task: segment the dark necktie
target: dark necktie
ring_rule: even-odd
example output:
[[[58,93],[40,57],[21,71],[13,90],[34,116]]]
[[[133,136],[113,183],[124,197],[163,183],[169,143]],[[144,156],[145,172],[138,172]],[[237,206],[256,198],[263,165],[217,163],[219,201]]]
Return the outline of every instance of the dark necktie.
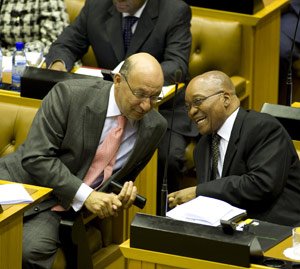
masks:
[[[212,137],[212,142],[211,146],[212,154],[212,169],[211,180],[213,180],[217,178],[218,172],[218,166],[219,152],[219,148],[220,136],[217,134],[213,134]]]
[[[133,34],[132,33],[132,27],[134,23],[138,20],[138,17],[132,16],[128,16],[124,18],[123,33],[124,44],[125,52],[126,52],[130,44],[131,39]]]

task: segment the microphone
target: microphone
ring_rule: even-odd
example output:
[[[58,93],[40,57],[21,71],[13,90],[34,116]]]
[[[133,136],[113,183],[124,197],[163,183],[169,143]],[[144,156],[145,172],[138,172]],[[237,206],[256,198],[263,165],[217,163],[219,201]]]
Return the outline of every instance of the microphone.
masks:
[[[286,104],[290,106],[292,103],[293,86],[292,79],[292,71],[293,55],[295,44],[296,36],[299,23],[300,15],[300,9],[299,9],[296,26],[292,42],[292,44],[289,56],[289,62],[287,78],[286,84],[287,88],[287,95]]]
[[[168,161],[170,150],[171,140],[171,136],[173,128],[174,113],[175,107],[175,99],[177,94],[178,88],[178,86],[181,80],[182,72],[180,69],[177,69],[175,73],[175,88],[173,101],[172,106],[172,110],[170,128],[168,143],[166,158],[166,160],[164,168],[164,174],[162,183],[161,196],[161,201],[160,216],[166,216],[167,208],[167,203],[168,205],[167,198],[168,192],[167,179]]]

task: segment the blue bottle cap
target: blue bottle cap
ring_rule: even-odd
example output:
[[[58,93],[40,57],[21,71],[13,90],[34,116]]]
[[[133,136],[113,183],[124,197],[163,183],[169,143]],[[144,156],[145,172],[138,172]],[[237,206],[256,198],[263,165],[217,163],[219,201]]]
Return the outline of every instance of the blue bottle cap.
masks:
[[[24,43],[22,42],[17,42],[15,43],[16,49],[16,50],[20,51],[21,50],[24,48]]]

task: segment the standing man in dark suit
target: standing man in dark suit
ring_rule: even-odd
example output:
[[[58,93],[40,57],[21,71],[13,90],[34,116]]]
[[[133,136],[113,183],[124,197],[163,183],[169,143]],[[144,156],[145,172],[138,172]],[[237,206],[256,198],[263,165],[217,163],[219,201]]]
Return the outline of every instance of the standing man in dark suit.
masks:
[[[295,32],[297,23],[298,16],[300,8],[300,0],[290,0],[290,5],[287,11],[282,14],[281,19],[280,45],[280,54],[279,77],[279,97],[278,103],[285,105],[290,105],[287,99],[287,87],[286,85],[289,66],[289,60],[292,46]],[[300,27],[298,27],[296,35],[294,50],[292,58],[293,61],[300,59]]]
[[[44,99],[41,107],[38,111],[25,142],[16,152],[0,159],[0,178],[53,188],[53,198],[41,204],[37,214],[25,217],[24,222],[23,255],[23,268],[51,268],[52,263],[59,243],[58,230],[61,215],[57,212],[57,203],[66,209],[73,208],[76,212],[83,206],[101,218],[112,216],[116,214],[119,209],[129,207],[135,199],[137,191],[132,182],[148,162],[152,156],[167,128],[166,120],[156,111],[152,109],[157,101],[163,85],[163,75],[160,65],[155,58],[146,53],[139,53],[128,58],[123,65],[119,73],[114,74],[114,83],[98,80],[70,80],[57,84]],[[96,182],[104,181],[101,187],[99,192],[87,185],[84,180],[95,155],[98,145],[102,144],[110,129],[117,125],[117,115],[123,115],[128,119],[117,155],[112,174],[105,182],[101,173]],[[104,192],[112,179],[124,186],[119,195]]]
[[[198,129],[202,136],[195,149],[194,156],[198,185],[169,194],[168,198],[170,207],[186,202],[200,195],[216,198],[227,202],[235,206],[246,209],[249,217],[285,225],[296,225],[300,220],[300,164],[298,156],[290,137],[282,125],[273,117],[267,114],[242,109],[233,85],[229,77],[220,71],[210,71],[194,78],[187,87],[185,100],[189,116],[197,123]],[[216,177],[212,179],[212,152],[211,148],[212,137],[219,137]]]
[[[93,50],[99,67],[107,69],[113,69],[128,56],[138,52],[147,52],[156,58],[161,65],[164,75],[165,85],[174,84],[176,71],[180,70],[182,74],[179,81],[186,82],[188,75],[188,66],[191,44],[191,34],[190,29],[191,11],[189,6],[181,0],[87,0],[81,12],[72,25],[67,27],[50,49],[49,53],[46,57],[47,66],[53,69],[67,71],[72,69],[74,62],[82,58],[90,45]],[[178,182],[183,175],[185,156],[185,149],[191,138],[198,135],[196,127],[188,117],[184,109],[184,90],[175,97],[175,107],[174,120],[169,159],[168,180],[169,186],[172,191],[178,188]],[[160,192],[165,162],[167,157],[167,150],[171,120],[173,99],[159,107],[160,113],[168,120],[169,128],[159,148],[158,165],[158,205],[160,201]],[[128,49],[125,48],[123,30],[127,16],[134,16],[138,18],[131,28],[133,34]]]

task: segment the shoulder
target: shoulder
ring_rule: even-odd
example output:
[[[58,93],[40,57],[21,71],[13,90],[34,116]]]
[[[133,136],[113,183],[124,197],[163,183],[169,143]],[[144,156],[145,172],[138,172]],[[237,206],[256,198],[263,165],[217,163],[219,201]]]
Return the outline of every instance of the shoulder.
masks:
[[[184,1],[180,0],[152,0],[149,2],[149,6],[150,5],[157,8],[159,11],[159,15],[163,15],[165,13],[169,13],[176,17],[176,15],[181,16],[183,12],[183,14],[187,14],[191,12],[190,6],[185,3]]]
[[[165,118],[157,111],[154,109],[151,110],[151,111],[146,114],[144,118],[145,124],[151,127],[157,128],[157,126],[159,126],[164,130],[166,130],[167,126],[167,122]]]
[[[107,93],[108,96],[109,90],[112,84],[111,82],[96,78],[94,79],[72,79],[63,81],[56,84],[51,90],[45,98],[44,101],[50,99],[60,101],[65,103],[70,102],[74,102],[88,103],[103,96]]]
[[[258,138],[265,135],[277,132],[282,132],[286,133],[284,128],[278,120],[274,117],[266,113],[259,112],[252,110],[242,110],[238,115],[236,121],[239,121],[239,114],[243,114],[244,112],[244,117],[242,118],[241,127],[241,131],[245,136],[250,137],[253,139],[256,138],[254,137]]]

